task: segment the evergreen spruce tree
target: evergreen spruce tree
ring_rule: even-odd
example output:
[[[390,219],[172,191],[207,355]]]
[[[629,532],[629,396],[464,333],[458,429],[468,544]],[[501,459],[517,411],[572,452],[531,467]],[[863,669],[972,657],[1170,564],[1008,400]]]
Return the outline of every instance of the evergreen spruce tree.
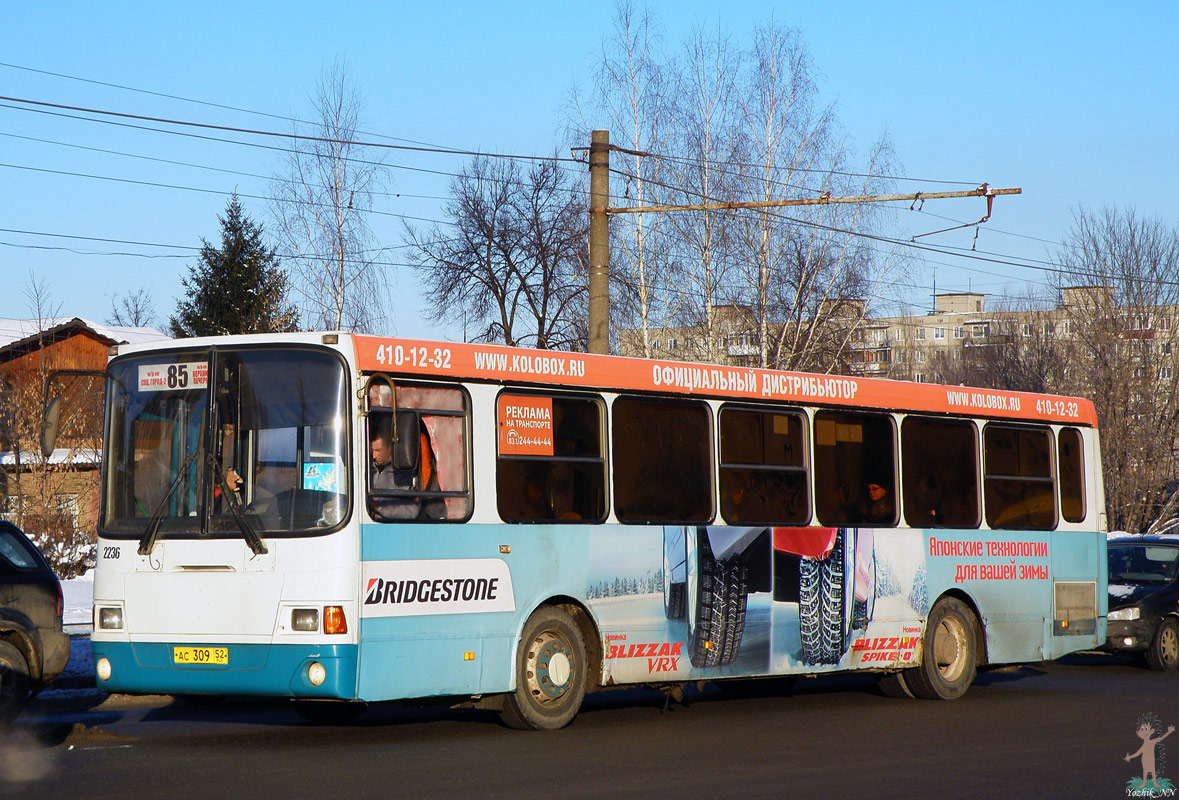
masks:
[[[289,283],[275,250],[264,245],[262,228],[246,216],[235,192],[228,203],[225,215],[217,217],[222,227],[220,248],[215,247],[202,238],[202,248],[197,265],[189,267],[189,277],[182,280],[186,296],[178,300],[176,312],[170,319],[171,334],[177,337],[189,337],[228,334],[295,331],[298,324],[298,313],[288,301]]]

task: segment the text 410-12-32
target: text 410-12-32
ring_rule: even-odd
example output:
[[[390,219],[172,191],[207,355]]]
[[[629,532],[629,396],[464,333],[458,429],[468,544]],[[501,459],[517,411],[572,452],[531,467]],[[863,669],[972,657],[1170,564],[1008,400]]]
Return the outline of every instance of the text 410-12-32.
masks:
[[[451,352],[449,348],[406,347],[399,345],[384,345],[377,348],[376,361],[383,365],[397,367],[409,366],[416,367],[429,367],[440,370],[451,369]]]

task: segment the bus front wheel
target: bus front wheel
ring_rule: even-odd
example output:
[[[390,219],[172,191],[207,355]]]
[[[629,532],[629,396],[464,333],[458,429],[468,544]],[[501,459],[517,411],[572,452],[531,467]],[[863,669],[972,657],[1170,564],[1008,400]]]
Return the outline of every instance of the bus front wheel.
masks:
[[[543,606],[533,613],[525,624],[516,658],[516,690],[505,697],[501,717],[508,727],[523,730],[555,730],[568,725],[577,713],[586,692],[588,664],[585,645],[580,630],[570,615],[559,607]]]
[[[978,627],[974,613],[961,601],[952,597],[942,597],[933,607],[927,619],[922,645],[922,655],[919,665],[906,671],[904,677],[905,684],[918,698],[952,700],[962,696],[972,684],[976,674],[977,664]]]

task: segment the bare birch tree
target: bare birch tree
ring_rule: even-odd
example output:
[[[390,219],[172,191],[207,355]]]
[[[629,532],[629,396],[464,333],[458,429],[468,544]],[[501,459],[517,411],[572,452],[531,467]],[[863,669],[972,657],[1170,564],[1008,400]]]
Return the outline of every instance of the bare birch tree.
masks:
[[[674,185],[688,202],[708,203],[733,194],[736,185],[734,163],[739,155],[738,140],[739,111],[737,91],[742,57],[731,36],[718,27],[714,34],[699,28],[694,30],[684,45],[682,59],[675,64],[676,87],[673,96],[677,103],[669,145],[675,154],[667,163],[668,182]],[[679,301],[678,323],[699,330],[701,335],[687,347],[687,357],[713,363],[721,358],[726,328],[719,317],[717,305],[724,296],[724,284],[732,264],[728,251],[731,212],[705,209],[668,214],[669,246],[678,268],[679,286],[685,295]]]
[[[892,153],[885,138],[869,148],[865,167],[840,133],[833,107],[821,105],[813,67],[799,32],[772,22],[757,27],[747,48],[719,28],[715,33],[695,30],[672,59],[658,50],[653,19],[624,1],[618,5],[614,33],[604,44],[593,101],[580,104],[597,115],[583,129],[607,127],[615,144],[652,155],[612,152],[612,206],[762,201],[879,192],[886,188]],[[675,325],[687,330],[676,338],[676,354],[687,358],[726,361],[734,352],[743,364],[837,372],[848,366],[850,344],[897,259],[860,235],[876,227],[885,210],[862,205],[828,204],[786,214],[781,209],[701,211],[616,215],[611,218],[614,323],[632,326],[632,350],[655,356],[650,331]],[[737,340],[737,351],[725,346],[727,338]]]
[[[609,128],[612,146],[617,148],[611,155],[611,191],[616,201],[635,206],[659,202],[664,196],[664,161],[640,153],[663,153],[669,141],[672,105],[670,98],[671,79],[659,48],[661,39],[656,23],[646,9],[638,9],[626,0],[616,6],[613,33],[605,42],[595,73],[595,91],[590,101],[577,108],[576,136],[580,142],[588,142],[592,128]],[[644,355],[652,355],[650,330],[663,324],[673,312],[674,295],[667,290],[671,285],[671,262],[665,237],[667,222],[664,215],[637,213],[611,219],[611,304],[615,323],[623,319],[639,328]]]
[[[1174,354],[1179,341],[1179,231],[1157,219],[1143,219],[1132,209],[1103,208],[1100,212],[1078,210],[1058,260],[1062,267],[1056,286],[1062,292],[1064,316],[1057,330],[1072,348],[1065,391],[1093,398],[1102,436],[1102,459],[1110,528],[1137,532],[1146,528],[1176,472],[1176,438],[1179,433],[1179,372],[1175,368]]]
[[[866,205],[811,205],[789,215],[776,208],[742,211],[735,226],[733,257],[741,266],[737,277],[750,321],[760,366],[823,371],[843,371],[849,345],[870,306],[883,272],[874,251],[858,234],[866,231],[879,211]],[[756,28],[743,90],[741,200],[771,201],[793,195],[815,197],[879,191],[892,153],[885,139],[875,143],[865,168],[853,173],[851,150],[840,137],[833,107],[819,105],[813,66],[799,32],[771,22]]]
[[[321,74],[312,101],[314,120],[306,124],[295,123],[293,133],[315,138],[294,138],[280,175],[272,181],[277,237],[283,246],[304,324],[313,328],[376,332],[386,323],[387,283],[376,240],[368,221],[375,193],[380,189],[386,174],[384,165],[356,141],[364,101],[346,62],[337,62]]]

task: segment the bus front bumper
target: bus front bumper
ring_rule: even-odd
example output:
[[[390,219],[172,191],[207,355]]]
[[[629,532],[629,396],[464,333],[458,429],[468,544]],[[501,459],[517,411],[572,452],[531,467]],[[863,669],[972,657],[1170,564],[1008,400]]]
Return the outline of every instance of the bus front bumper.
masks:
[[[94,641],[92,645],[96,671],[97,689],[108,692],[135,694],[199,694],[277,696],[342,699],[354,699],[356,692],[358,649],[356,645],[252,644],[196,645],[200,648],[224,648],[227,652],[226,663],[176,663],[176,648],[192,648],[192,642],[145,642],[121,643]]]

